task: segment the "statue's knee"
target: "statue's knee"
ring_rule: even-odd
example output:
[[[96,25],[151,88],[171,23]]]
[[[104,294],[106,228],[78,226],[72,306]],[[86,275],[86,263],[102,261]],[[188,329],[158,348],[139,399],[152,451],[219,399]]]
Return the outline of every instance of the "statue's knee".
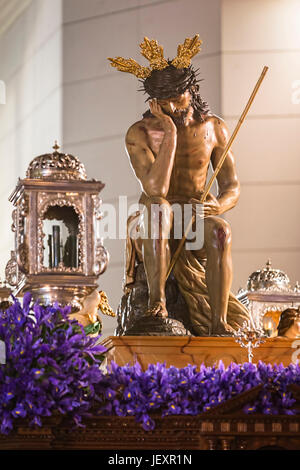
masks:
[[[160,196],[152,196],[147,198],[145,202],[145,210],[147,210],[148,214],[151,218],[153,221],[153,219],[162,218],[166,219],[165,222],[171,218],[172,214],[172,207],[168,200]]]
[[[167,207],[171,207],[171,206],[168,200],[165,198],[161,196],[149,196],[143,200],[143,202],[147,208],[153,205],[164,205]]]
[[[220,219],[212,225],[209,236],[210,243],[212,247],[217,249],[223,251],[231,245],[231,229],[229,223],[222,219]]]

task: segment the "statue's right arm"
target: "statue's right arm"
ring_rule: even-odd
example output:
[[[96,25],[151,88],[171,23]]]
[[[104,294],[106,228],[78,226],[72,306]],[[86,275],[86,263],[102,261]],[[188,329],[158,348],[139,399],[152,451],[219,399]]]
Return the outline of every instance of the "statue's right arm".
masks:
[[[177,139],[176,127],[164,128],[164,136],[158,152],[155,157],[147,141],[147,136],[142,127],[140,122],[133,125],[128,131],[126,137],[126,147],[130,160],[132,166],[136,176],[140,183],[143,190],[147,196],[157,196],[166,197],[169,190],[170,180],[174,162]]]

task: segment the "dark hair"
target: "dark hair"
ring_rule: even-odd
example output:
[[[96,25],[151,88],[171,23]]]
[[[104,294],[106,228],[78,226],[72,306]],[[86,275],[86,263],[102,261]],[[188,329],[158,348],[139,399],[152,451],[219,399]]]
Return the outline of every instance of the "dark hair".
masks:
[[[191,104],[194,110],[194,117],[201,122],[205,119],[202,117],[210,112],[208,105],[205,101],[202,100],[199,91],[199,80],[197,78],[197,72],[190,66],[186,68],[179,69],[170,64],[169,66],[162,70],[153,70],[150,76],[144,80],[141,81],[143,85],[140,91],[143,91],[150,96],[145,100],[147,101],[154,98],[161,99],[167,99],[175,97],[182,94],[187,90],[190,92],[192,100]],[[142,117],[151,117],[151,112],[147,111]]]
[[[278,336],[284,336],[287,331],[294,323],[296,319],[300,317],[300,315],[299,310],[292,308],[288,308],[281,313],[281,314],[279,323],[277,328],[278,332]]]

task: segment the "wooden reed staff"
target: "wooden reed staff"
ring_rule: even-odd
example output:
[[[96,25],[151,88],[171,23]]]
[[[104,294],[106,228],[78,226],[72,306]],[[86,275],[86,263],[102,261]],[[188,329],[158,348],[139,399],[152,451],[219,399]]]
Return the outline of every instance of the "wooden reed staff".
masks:
[[[200,199],[200,204],[204,203],[213,183],[219,172],[231,147],[236,136],[246,116],[262,82],[268,70],[268,66],[264,66],[261,74],[253,90],[251,95],[241,116],[226,146],[217,166],[216,167],[213,174],[210,179],[206,188]],[[179,256],[187,237],[190,230],[195,219],[195,214],[191,219],[182,239],[181,240],[171,260],[169,268],[166,276],[166,280],[168,278]]]

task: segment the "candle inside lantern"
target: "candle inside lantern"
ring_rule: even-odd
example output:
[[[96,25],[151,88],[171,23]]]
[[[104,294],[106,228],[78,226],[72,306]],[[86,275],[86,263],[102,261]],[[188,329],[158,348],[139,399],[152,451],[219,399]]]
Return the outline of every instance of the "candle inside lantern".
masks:
[[[52,229],[53,231],[53,266],[56,267],[59,265],[60,261],[60,226],[58,225],[53,225]]]
[[[272,318],[268,317],[264,317],[263,322],[263,329],[265,332],[267,336],[271,337],[273,334],[275,330],[275,324]]]

